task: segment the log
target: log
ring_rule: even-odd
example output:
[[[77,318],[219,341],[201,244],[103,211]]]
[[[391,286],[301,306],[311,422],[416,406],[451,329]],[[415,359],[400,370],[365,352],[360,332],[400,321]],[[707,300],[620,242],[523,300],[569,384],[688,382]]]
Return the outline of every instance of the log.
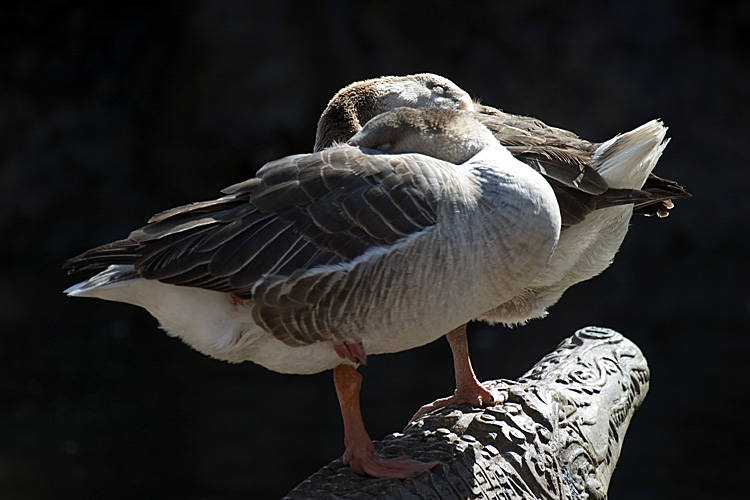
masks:
[[[482,410],[464,405],[445,408],[427,415],[408,425],[402,433],[393,433],[375,444],[377,454],[391,458],[406,455],[424,461],[441,461],[440,465],[411,479],[401,480],[358,476],[339,458],[312,475],[290,492],[284,499],[443,499],[604,499],[619,456],[629,422],[648,392],[649,372],[645,358],[635,344],[613,330],[588,326],[576,332],[516,381],[502,379],[484,383],[501,394],[500,403]]]

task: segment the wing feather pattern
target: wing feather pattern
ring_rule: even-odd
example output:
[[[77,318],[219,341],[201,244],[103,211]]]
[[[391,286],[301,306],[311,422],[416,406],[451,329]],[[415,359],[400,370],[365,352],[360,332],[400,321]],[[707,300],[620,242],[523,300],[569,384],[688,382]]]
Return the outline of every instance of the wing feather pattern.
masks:
[[[126,239],[90,250],[67,262],[66,266],[71,272],[105,267],[112,264],[132,264],[139,276],[178,285],[191,286],[232,293],[244,298],[251,298],[253,286],[265,275],[289,276],[314,267],[351,261],[373,247],[392,245],[402,238],[435,224],[439,196],[427,174],[437,160],[419,155],[385,155],[375,151],[349,147],[339,147],[312,154],[290,156],[266,164],[254,178],[225,189],[221,198],[170,209],[152,217],[147,225],[135,231]],[[305,293],[319,293],[327,284],[319,283]]]

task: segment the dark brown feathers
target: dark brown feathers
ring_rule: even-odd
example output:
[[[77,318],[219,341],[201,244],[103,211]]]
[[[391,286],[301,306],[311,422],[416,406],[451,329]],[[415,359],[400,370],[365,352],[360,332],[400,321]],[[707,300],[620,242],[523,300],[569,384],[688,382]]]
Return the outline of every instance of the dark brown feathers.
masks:
[[[340,147],[313,154],[292,156],[269,163],[258,172],[257,177],[226,189],[224,197],[168,210],[153,217],[147,225],[131,233],[127,239],[92,249],[68,261],[64,266],[71,272],[105,267],[114,264],[132,264],[140,276],[173,284],[195,286],[250,297],[252,288],[262,276],[272,274],[289,275],[298,270],[355,259],[369,248],[393,244],[401,238],[433,225],[436,221],[436,195],[422,178],[421,161],[436,161],[418,156],[393,157],[384,155],[369,155],[356,148]]]
[[[314,147],[315,153],[331,146],[335,141],[343,142],[360,130],[365,123],[377,114],[378,110],[377,104],[379,96],[375,87],[368,81],[356,83],[346,87],[334,95],[318,121],[316,140]]]

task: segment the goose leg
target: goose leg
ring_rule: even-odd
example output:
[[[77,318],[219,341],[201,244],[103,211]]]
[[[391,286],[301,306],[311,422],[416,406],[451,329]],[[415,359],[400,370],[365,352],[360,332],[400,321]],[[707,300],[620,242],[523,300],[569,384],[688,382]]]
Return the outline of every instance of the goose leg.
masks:
[[[452,350],[456,383],[456,390],[452,396],[442,398],[421,407],[411,419],[413,421],[434,410],[454,404],[469,403],[476,407],[483,408],[495,404],[498,399],[495,394],[481,385],[474,372],[470,361],[465,324],[445,334]]]
[[[344,423],[345,443],[346,450],[343,457],[356,474],[378,477],[409,478],[438,464],[438,462],[421,462],[404,456],[393,459],[388,459],[374,455],[374,446],[364,426],[359,405],[359,395],[362,377],[351,365],[341,364],[334,369],[334,381]]]
[[[337,355],[342,358],[347,359],[357,364],[366,365],[366,353],[361,342],[344,341],[344,342],[333,343],[333,347]]]

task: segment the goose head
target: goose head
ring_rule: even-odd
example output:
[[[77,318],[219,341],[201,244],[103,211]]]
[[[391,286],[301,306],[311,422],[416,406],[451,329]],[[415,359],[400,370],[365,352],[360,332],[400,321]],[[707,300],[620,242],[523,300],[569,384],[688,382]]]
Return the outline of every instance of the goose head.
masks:
[[[418,108],[400,107],[377,116],[366,123],[362,129],[349,139],[349,145],[380,150],[390,154],[411,153],[418,153],[427,155],[456,164],[464,163],[485,148],[492,147],[501,148],[499,142],[487,128],[472,117],[470,113],[459,110],[436,108]]]
[[[356,82],[345,87],[335,94],[319,119],[314,150],[319,151],[337,142],[343,142],[359,131],[364,123],[381,113],[399,107],[433,107],[447,109],[474,110],[474,105],[470,95],[449,80],[438,75],[426,73],[406,76],[388,76]]]

